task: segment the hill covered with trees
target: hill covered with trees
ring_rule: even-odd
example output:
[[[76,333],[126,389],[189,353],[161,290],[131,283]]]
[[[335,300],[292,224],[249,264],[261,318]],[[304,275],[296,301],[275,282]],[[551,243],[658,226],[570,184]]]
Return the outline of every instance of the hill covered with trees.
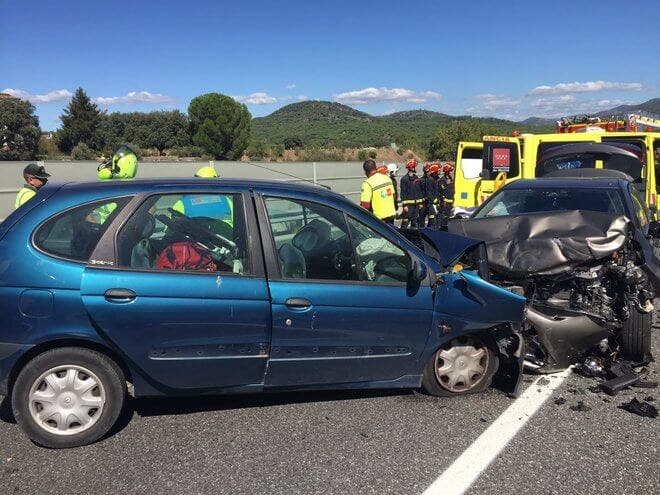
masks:
[[[508,134],[513,130],[540,132],[537,126],[525,126],[515,122],[491,118],[481,118],[466,116],[452,116],[434,111],[422,110],[403,111],[381,116],[374,116],[335,102],[321,101],[305,101],[284,106],[268,116],[255,118],[252,122],[252,132],[253,140],[259,140],[270,146],[281,144],[287,147],[285,141],[299,143],[299,147],[332,147],[337,148],[378,147],[387,146],[393,142],[402,147],[409,148],[425,148],[440,127],[455,121],[467,121],[478,127],[484,127],[497,134]]]

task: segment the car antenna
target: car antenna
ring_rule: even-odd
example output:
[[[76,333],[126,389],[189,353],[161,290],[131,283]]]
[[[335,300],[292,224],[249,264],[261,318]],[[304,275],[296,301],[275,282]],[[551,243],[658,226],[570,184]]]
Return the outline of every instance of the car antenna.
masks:
[[[288,173],[273,169],[247,161],[242,163],[254,166],[261,169],[281,174],[295,179],[322,187],[328,190],[332,190],[330,186],[323,184]]]

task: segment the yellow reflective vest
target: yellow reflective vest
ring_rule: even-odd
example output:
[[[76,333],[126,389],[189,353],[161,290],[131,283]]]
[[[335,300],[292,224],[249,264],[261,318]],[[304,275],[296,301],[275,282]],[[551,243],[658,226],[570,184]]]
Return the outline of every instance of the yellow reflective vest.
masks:
[[[33,187],[27,184],[26,183],[17,195],[15,202],[15,209],[19,208],[22,205],[31,199],[36,195],[37,190]]]
[[[394,186],[391,179],[386,175],[379,173],[375,173],[369,177],[363,182],[361,190],[361,202],[371,203],[371,210],[378,219],[383,219],[395,216],[396,212],[394,204]]]

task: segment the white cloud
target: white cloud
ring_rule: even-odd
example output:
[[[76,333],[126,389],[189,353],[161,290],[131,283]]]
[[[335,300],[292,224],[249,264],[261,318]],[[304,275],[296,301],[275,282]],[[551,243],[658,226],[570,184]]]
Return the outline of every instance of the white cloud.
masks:
[[[310,98],[305,95],[299,95],[295,98],[299,101],[305,101],[310,100],[308,99]]]
[[[276,103],[278,99],[264,92],[256,92],[246,96],[232,96],[237,102],[255,105],[269,104]]]
[[[175,99],[169,96],[158,93],[152,93],[145,91],[132,91],[123,96],[101,97],[93,98],[93,101],[103,106],[108,106],[120,104],[141,103],[171,103],[175,101]]]
[[[7,88],[2,91],[2,92],[23,100],[26,100],[36,104],[67,101],[71,98],[72,94],[71,92],[65,89],[55,90],[49,92],[45,94],[31,94],[25,91],[17,89]]]
[[[390,88],[382,87],[378,88],[370,87],[365,89],[341,93],[333,95],[335,101],[345,104],[362,105],[386,102],[394,102],[423,103],[429,100],[438,100],[443,97],[439,93],[432,91],[417,92],[403,88]]]
[[[288,84],[286,87],[287,90],[292,90],[298,87],[297,86],[296,84]]]
[[[520,99],[507,96],[491,94],[482,94],[475,97],[478,102],[474,107],[468,108],[468,111],[489,111],[509,109],[515,108],[521,103]]]
[[[533,88],[529,93],[533,95],[560,94],[586,92],[607,91],[640,91],[643,87],[641,83],[633,82],[620,82],[598,81],[590,81],[586,82],[559,83],[553,86],[544,85]]]

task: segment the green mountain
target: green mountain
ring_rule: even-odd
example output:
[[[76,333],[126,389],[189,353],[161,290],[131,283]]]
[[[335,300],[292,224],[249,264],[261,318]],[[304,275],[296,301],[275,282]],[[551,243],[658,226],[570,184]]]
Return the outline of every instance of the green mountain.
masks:
[[[313,146],[346,148],[375,146],[387,146],[392,142],[405,146],[425,146],[440,127],[456,120],[469,120],[492,128],[492,132],[509,134],[512,130],[530,131],[534,130],[515,122],[491,118],[477,118],[466,116],[453,116],[426,110],[403,111],[381,116],[374,116],[335,102],[321,101],[306,101],[285,106],[266,116],[252,119],[252,138],[273,145],[282,144],[286,138],[299,138],[305,147]]]

